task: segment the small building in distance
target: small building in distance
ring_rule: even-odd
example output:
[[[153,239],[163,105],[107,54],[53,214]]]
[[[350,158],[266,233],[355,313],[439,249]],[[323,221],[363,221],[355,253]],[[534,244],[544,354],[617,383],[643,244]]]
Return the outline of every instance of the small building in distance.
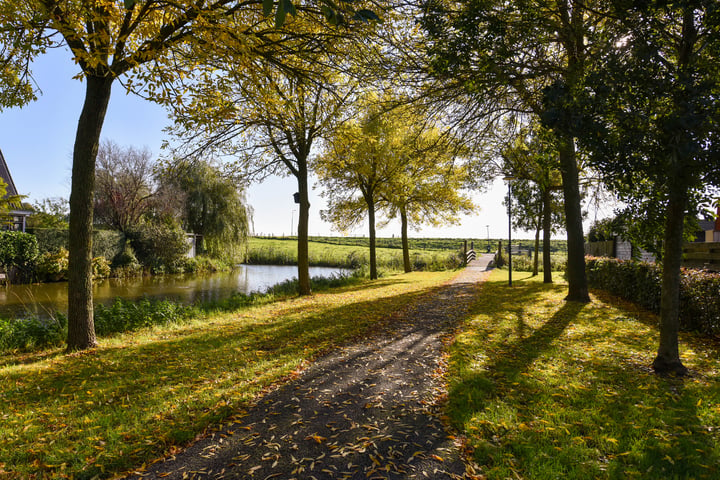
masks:
[[[699,231],[694,242],[720,242],[720,206],[718,206],[717,215],[715,220],[699,220]]]
[[[18,231],[24,232],[25,230],[27,217],[32,213],[32,211],[23,209],[22,203],[12,204],[8,213],[10,217],[10,221],[0,226],[0,229]],[[19,194],[13,180],[9,168],[0,149],[0,179],[2,179],[7,186],[6,189],[6,196],[18,196]]]

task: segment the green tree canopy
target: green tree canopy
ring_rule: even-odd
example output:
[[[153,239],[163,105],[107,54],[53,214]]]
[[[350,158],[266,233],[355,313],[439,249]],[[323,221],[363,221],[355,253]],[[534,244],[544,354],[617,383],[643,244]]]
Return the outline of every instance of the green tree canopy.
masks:
[[[472,98],[472,108],[481,111],[485,119],[492,119],[511,110],[523,121],[529,116],[551,123],[562,174],[568,250],[568,300],[589,301],[584,261],[581,198],[573,114],[559,119],[557,105],[569,102],[581,91],[584,72],[598,51],[598,33],[604,20],[597,12],[603,2],[593,1],[563,0],[559,1],[529,0],[516,2],[496,1],[457,2],[442,0],[429,0],[421,22],[428,37],[427,52],[431,56],[431,73],[459,93],[460,98]]]
[[[239,169],[246,172],[250,179],[262,179],[270,175],[291,176],[296,180],[299,198],[298,233],[298,276],[300,293],[306,295],[311,293],[308,250],[309,204],[309,177],[313,170],[312,157],[319,142],[331,135],[334,127],[351,113],[359,82],[355,77],[340,72],[328,50],[336,52],[338,56],[351,56],[349,44],[354,43],[351,35],[338,35],[333,45],[316,52],[303,52],[301,46],[307,40],[301,37],[280,66],[261,62],[238,66],[230,54],[204,66],[214,72],[223,71],[222,75],[207,75],[202,82],[195,81],[189,87],[193,101],[183,106],[172,106],[176,120],[174,135],[182,141],[184,151],[225,154],[235,158]],[[316,28],[301,21],[287,27],[292,29]]]
[[[475,207],[468,195],[462,192],[462,188],[468,181],[469,173],[466,165],[460,162],[459,155],[468,153],[448,132],[442,132],[424,119],[422,115],[406,107],[399,107],[385,114],[398,120],[393,126],[398,143],[393,147],[402,165],[381,189],[381,197],[387,205],[387,217],[400,219],[404,267],[406,272],[411,271],[408,236],[408,228],[418,229],[423,225],[429,224],[434,226],[456,223],[459,214],[471,212]]]
[[[325,152],[318,159],[317,170],[320,181],[325,187],[323,194],[328,201],[328,210],[321,213],[324,218],[332,223],[340,230],[345,230],[361,222],[367,214],[370,248],[370,279],[377,279],[376,250],[376,226],[378,209],[383,205],[383,191],[400,173],[408,161],[408,157],[404,154],[401,137],[397,134],[402,120],[396,116],[384,114],[372,95],[365,99],[367,107],[358,119],[345,123],[338,128],[333,138],[328,140]]]
[[[686,373],[680,359],[677,336],[682,245],[686,216],[695,217],[701,205],[712,200],[704,196],[711,186],[720,186],[720,50],[720,7],[717,2],[699,0],[682,2],[655,1],[611,6],[614,29],[605,31],[609,47],[589,75],[583,100],[595,108],[578,130],[583,142],[592,153],[591,162],[604,176],[606,182],[633,211],[643,211],[642,231],[646,239],[662,238],[663,275],[662,279],[660,345],[653,366],[657,372]],[[566,109],[562,116],[571,115]]]
[[[526,128],[522,128],[502,150],[502,170],[516,179],[511,184],[514,200],[511,212],[515,225],[525,230],[535,230],[535,258],[533,274],[538,274],[539,233],[543,231],[543,270],[545,283],[552,283],[552,273],[550,251],[551,234],[566,224],[565,220],[563,199],[558,195],[562,190],[562,177],[559,170],[558,152],[554,145],[554,136],[535,121]]]
[[[198,160],[178,160],[165,167],[158,175],[161,190],[160,197],[171,198],[181,206],[179,210],[182,224],[185,230],[202,236],[204,246],[210,255],[231,262],[238,262],[244,259],[246,251],[247,236],[249,228],[249,217],[243,190],[244,181],[236,176],[206,162]]]
[[[40,201],[33,203],[32,207],[34,211],[27,219],[27,226],[31,228],[68,229],[68,222],[67,222],[69,211],[68,203],[67,199],[60,197],[55,198],[46,198]]]

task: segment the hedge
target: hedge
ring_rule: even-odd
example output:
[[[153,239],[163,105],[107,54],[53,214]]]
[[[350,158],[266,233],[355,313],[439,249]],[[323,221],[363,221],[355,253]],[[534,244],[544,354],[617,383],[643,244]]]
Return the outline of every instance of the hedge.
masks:
[[[104,230],[95,230],[93,234],[93,257],[103,257],[111,261],[120,253],[124,250],[125,237],[123,233],[118,231]],[[65,229],[38,229],[27,230],[37,238],[40,254],[49,252],[56,253],[62,248],[67,249],[68,245],[69,232]]]
[[[603,258],[587,257],[586,262],[586,269],[589,286],[607,291],[617,296],[633,302],[659,314],[660,307],[662,267],[658,264]],[[680,301],[680,329],[697,331],[715,335],[720,334],[720,274],[694,269],[681,269]]]

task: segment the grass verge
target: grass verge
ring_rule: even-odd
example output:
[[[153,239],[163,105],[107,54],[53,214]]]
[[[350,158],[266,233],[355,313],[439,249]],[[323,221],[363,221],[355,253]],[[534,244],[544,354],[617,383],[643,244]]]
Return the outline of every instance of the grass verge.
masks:
[[[377,332],[392,313],[407,306],[451,277],[453,272],[400,275],[301,298],[294,298],[214,316],[185,324],[166,325],[102,340],[99,348],[82,354],[64,355],[57,349],[23,355],[0,356],[0,462],[0,478],[105,478],[133,468],[185,445],[206,429],[239,413],[266,387],[294,375],[311,357],[350,339]]]
[[[566,287],[559,275],[555,276],[556,285],[546,285],[524,273],[516,276],[512,290],[507,287],[506,272],[495,271],[481,291],[480,298],[452,347],[449,367],[450,383],[449,414],[453,423],[468,437],[476,461],[487,479],[524,478],[530,479],[675,478],[720,478],[720,397],[718,345],[697,335],[681,335],[681,354],[686,365],[695,373],[689,379],[665,378],[654,375],[649,367],[657,347],[657,317],[599,292],[590,304],[565,303]]]

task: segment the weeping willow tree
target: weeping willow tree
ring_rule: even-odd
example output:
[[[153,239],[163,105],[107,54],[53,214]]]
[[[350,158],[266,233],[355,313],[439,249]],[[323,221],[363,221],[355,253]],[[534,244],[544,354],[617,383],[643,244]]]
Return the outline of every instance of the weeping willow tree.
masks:
[[[249,211],[246,205],[244,181],[232,172],[225,171],[207,162],[196,160],[179,160],[164,168],[159,174],[162,194],[169,202],[179,206],[178,214],[186,231],[202,236],[204,248],[210,256],[230,262],[238,262],[244,259],[247,249],[247,237],[249,229]]]

